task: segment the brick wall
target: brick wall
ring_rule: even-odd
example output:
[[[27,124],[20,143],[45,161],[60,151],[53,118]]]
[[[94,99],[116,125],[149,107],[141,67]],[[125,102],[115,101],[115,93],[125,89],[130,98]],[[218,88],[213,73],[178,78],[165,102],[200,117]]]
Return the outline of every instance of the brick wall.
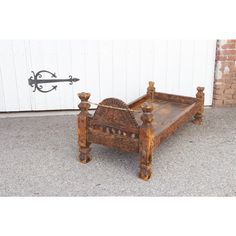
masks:
[[[215,79],[213,97],[213,105],[216,106],[231,106],[236,105],[236,40],[218,40],[217,43],[216,56]]]

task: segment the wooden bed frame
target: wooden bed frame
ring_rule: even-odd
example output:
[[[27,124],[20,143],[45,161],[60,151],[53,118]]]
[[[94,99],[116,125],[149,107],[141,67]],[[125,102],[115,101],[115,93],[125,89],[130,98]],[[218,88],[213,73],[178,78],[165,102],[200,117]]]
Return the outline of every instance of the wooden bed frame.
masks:
[[[140,166],[139,177],[145,180],[150,179],[152,172],[152,161],[154,150],[158,148],[161,143],[181,126],[194,117],[193,123],[198,124],[202,123],[204,108],[204,87],[198,87],[197,90],[196,98],[162,93],[155,91],[154,82],[149,82],[147,94],[141,97],[129,104],[127,104],[120,100],[115,98],[108,98],[102,101],[98,106],[93,116],[88,111],[91,103],[89,102],[90,94],[85,92],[77,94],[82,102],[79,104],[80,112],[78,118],[78,141],[80,148],[79,160],[83,163],[87,163],[91,160],[90,147],[91,143],[101,144],[110,147],[119,149],[128,152],[136,152],[140,154]]]

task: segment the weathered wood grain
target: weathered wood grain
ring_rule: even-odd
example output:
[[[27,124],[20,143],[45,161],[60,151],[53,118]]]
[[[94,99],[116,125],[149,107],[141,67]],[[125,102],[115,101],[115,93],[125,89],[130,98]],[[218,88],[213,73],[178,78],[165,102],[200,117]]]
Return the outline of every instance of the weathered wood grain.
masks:
[[[102,101],[96,110],[94,116],[91,116],[88,111],[90,105],[88,102],[90,95],[89,93],[80,93],[79,97],[81,100],[79,107],[81,111],[78,117],[78,135],[80,150],[80,154],[79,158],[82,163],[86,163],[91,160],[90,149],[90,144],[95,143],[122,150],[128,152],[136,152],[140,154],[140,166],[139,177],[147,181],[152,176],[152,161],[154,150],[158,148],[162,142],[193,117],[194,117],[194,123],[198,124],[202,123],[204,107],[204,98],[203,87],[198,87],[197,90],[196,98],[163,93],[155,92],[154,82],[150,82],[146,94],[128,105],[116,98],[109,98]],[[110,106],[105,108],[101,105]]]
[[[193,123],[196,124],[200,125],[201,124],[203,120],[204,104],[204,95],[205,97],[203,90],[204,92],[204,87],[197,87],[197,92],[196,96],[198,111],[195,115],[194,118]]]
[[[80,153],[79,158],[80,162],[85,163],[89,162],[91,160],[90,149],[91,151],[90,144],[91,144],[88,140],[88,132],[89,120],[91,117],[91,116],[88,111],[89,107],[90,109],[90,105],[88,102],[90,95],[89,93],[79,93],[78,95],[81,100],[81,102],[79,105],[79,107],[81,111],[78,116],[78,141],[80,148]]]

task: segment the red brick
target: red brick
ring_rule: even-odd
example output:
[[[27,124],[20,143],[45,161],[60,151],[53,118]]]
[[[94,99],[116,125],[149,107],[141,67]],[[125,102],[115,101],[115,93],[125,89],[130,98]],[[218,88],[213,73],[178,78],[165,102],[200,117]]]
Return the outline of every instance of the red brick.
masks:
[[[217,70],[215,74],[216,77],[215,80],[213,96],[213,105],[218,106],[231,106],[235,104],[236,106],[236,39],[234,40],[229,40],[228,39],[226,43],[222,43],[225,41],[222,41],[217,44],[216,61],[216,68]]]
[[[227,105],[232,105],[234,101],[233,100],[233,99],[229,100],[224,100],[224,104]]]
[[[231,67],[231,66],[235,66],[235,62],[231,61],[225,61],[221,62],[221,64],[222,67],[228,66]]]
[[[222,79],[222,83],[223,81],[225,85],[225,83],[230,83],[228,82],[232,79],[230,78],[226,79]]]
[[[224,89],[215,89],[214,94],[216,95],[220,95],[224,93]]]
[[[222,75],[222,79],[226,79],[227,80],[228,79],[232,79],[230,78],[235,77],[235,73],[231,74],[233,73],[228,73],[230,74],[224,74]]]
[[[230,72],[236,72],[236,67],[234,66],[229,66]]]
[[[225,80],[223,79],[217,79],[215,82],[215,84],[221,84],[225,83]]]
[[[220,55],[216,55],[216,60],[219,61],[226,61],[227,59],[227,57],[225,56]]]
[[[229,79],[224,79],[224,83],[232,84],[236,84],[236,78],[233,77]]]
[[[234,92],[234,90],[232,89],[225,89],[225,92],[223,93],[227,94],[231,94],[231,96]]]
[[[236,61],[236,56],[234,55],[229,55],[227,58],[228,61]]]
[[[222,106],[223,104],[223,100],[214,100],[214,105],[217,106]]]
[[[224,86],[225,89],[230,89],[231,88],[231,84],[230,83],[226,83]]]
[[[236,55],[227,55],[229,56],[221,55],[217,55],[216,58],[216,60],[221,61],[236,61]]]
[[[235,43],[229,43],[222,45],[222,47],[220,48],[225,49],[235,49]]]
[[[236,79],[236,72],[231,72],[227,74],[223,74],[222,77],[224,80],[225,78],[225,83],[230,84],[228,83],[232,83],[232,80]]]
[[[221,56],[222,54],[225,55],[236,55],[236,50],[222,50],[220,53]]]
[[[232,100],[233,99],[233,95],[231,94],[224,94],[224,99],[228,100]]]
[[[224,98],[224,94],[219,94],[221,95],[214,94],[213,97],[213,99],[218,100],[223,100]],[[232,94],[231,97],[232,99]]]
[[[224,88],[224,83],[220,83],[222,84],[215,84],[214,87],[215,90],[222,89],[223,86]]]

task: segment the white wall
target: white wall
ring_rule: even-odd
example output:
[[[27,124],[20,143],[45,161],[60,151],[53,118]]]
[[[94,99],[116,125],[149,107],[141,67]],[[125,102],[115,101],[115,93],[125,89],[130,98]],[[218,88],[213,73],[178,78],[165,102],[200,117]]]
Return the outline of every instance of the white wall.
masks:
[[[2,40],[0,43],[0,111],[48,110],[63,109],[76,109],[79,102],[76,93],[83,91],[91,92],[91,101],[98,102],[107,97],[116,97],[129,102],[146,92],[147,84],[149,80],[155,81],[157,90],[160,91],[191,96],[195,96],[197,86],[204,86],[206,95],[205,104],[212,105],[212,98],[214,71],[215,49],[216,40],[206,41],[187,41],[183,40],[179,41],[161,41],[157,40],[137,41],[130,40],[126,41],[72,41],[26,41],[6,41]],[[28,79],[31,75],[32,70],[36,72],[43,69],[56,73],[59,79],[68,78],[69,74],[80,78],[79,82],[73,84],[73,87],[67,83],[58,83],[57,90],[47,93],[33,92],[33,90],[28,84]]]

